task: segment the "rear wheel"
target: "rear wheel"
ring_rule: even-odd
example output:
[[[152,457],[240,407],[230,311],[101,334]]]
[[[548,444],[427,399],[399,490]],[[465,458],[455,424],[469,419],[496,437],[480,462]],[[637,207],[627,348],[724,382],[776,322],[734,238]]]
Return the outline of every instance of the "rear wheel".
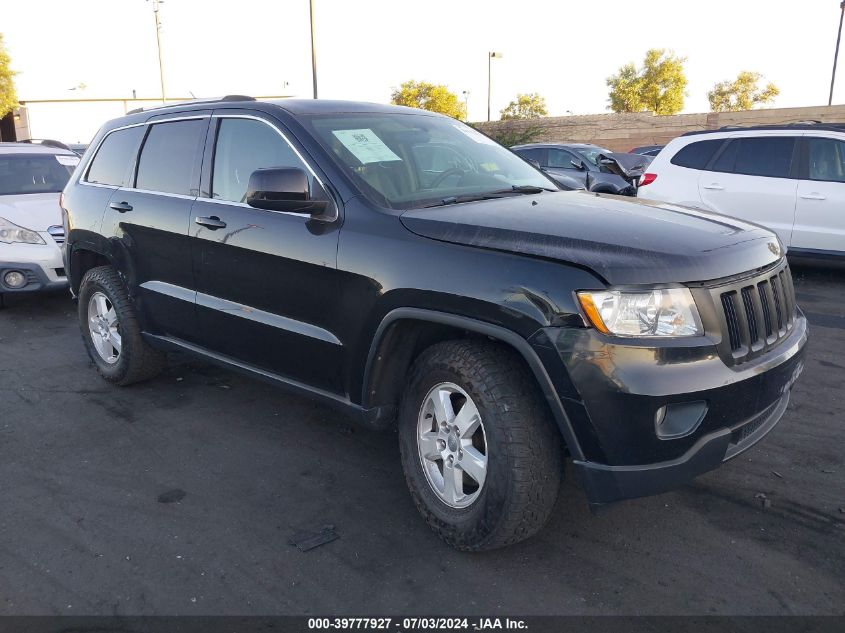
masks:
[[[446,542],[459,549],[475,551],[501,547],[528,538],[540,530],[547,520],[556,500],[562,474],[562,445],[532,378],[509,349],[495,344],[471,341],[450,341],[429,347],[415,362],[403,397],[399,421],[400,448],[406,480],[417,507],[432,529]]]
[[[79,315],[82,338],[87,351],[97,370],[107,381],[121,385],[127,385],[151,378],[160,372],[165,362],[164,354],[148,345],[141,337],[141,330],[124,284],[117,272],[110,265],[89,269],[81,282],[79,294]]]

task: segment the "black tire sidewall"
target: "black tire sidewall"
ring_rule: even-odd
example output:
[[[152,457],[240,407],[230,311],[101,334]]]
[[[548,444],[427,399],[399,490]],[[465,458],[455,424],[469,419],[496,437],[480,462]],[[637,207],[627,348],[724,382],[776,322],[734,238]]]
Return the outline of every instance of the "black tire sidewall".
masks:
[[[127,316],[121,308],[123,304],[122,299],[118,294],[119,290],[113,287],[113,281],[103,275],[101,269],[95,269],[86,274],[81,284],[78,300],[80,326],[83,341],[88,354],[100,374],[108,381],[118,383],[125,379],[129,371],[132,353],[132,338],[126,330]],[[121,331],[121,351],[117,362],[112,364],[106,362],[98,353],[91,338],[91,334],[88,324],[88,307],[90,299],[96,292],[100,292],[108,298],[114,308]]]
[[[510,466],[497,410],[488,397],[478,391],[476,386],[470,378],[444,366],[438,365],[413,374],[402,402],[398,427],[401,455],[406,478],[417,506],[446,541],[459,548],[476,549],[494,532],[508,497]],[[467,508],[454,508],[444,503],[431,487],[421,465],[417,443],[417,424],[419,412],[424,399],[432,387],[443,382],[450,382],[458,385],[470,396],[477,408],[483,422],[487,448],[488,462],[486,478],[479,497]]]

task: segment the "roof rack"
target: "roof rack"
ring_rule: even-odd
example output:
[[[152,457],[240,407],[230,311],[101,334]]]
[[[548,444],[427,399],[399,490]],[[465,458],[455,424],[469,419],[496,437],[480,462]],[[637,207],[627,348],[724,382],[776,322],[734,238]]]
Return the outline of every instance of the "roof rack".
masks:
[[[177,102],[143,108],[137,108],[129,111],[125,114],[130,115],[148,111],[181,106],[192,104],[213,103],[229,102],[248,101],[256,101],[252,96],[232,94],[221,97],[203,98]]]
[[[719,132],[736,131],[777,130],[821,130],[836,131],[840,132],[845,131],[845,122],[824,122],[812,120],[789,123],[761,125],[728,125],[713,129],[697,130],[684,133],[682,136],[689,136]]]

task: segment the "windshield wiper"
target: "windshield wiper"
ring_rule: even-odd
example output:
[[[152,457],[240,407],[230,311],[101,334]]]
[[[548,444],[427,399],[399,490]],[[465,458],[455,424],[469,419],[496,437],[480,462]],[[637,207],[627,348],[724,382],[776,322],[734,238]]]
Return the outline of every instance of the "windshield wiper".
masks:
[[[556,191],[555,189],[530,185],[513,185],[510,190],[505,190],[494,192],[498,194],[512,192],[524,194],[538,194],[545,191],[552,192]]]
[[[423,208],[427,208],[452,204],[502,198],[514,194],[538,194],[547,191],[552,192],[557,190],[530,185],[514,185],[509,189],[503,189],[481,194],[464,195],[447,197],[435,203],[424,205]]]

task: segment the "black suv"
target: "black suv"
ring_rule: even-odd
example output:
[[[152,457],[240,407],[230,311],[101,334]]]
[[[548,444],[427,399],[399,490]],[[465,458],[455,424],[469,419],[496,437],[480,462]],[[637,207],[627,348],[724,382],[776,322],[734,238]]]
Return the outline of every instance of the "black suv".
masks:
[[[345,102],[287,100],[268,102],[231,97],[133,113],[103,126],[65,189],[66,263],[86,348],[98,371],[110,382],[124,386],[153,376],[162,368],[167,350],[181,350],[316,397],[372,427],[396,428],[407,483],[421,513],[436,532],[456,548],[479,551],[516,542],[539,531],[554,506],[567,454],[592,506],[676,488],[749,448],[773,428],[786,409],[791,386],[801,371],[808,326],[796,304],[790,273],[778,239],[764,228],[737,220],[649,202],[558,190],[545,174],[472,128],[447,117],[407,108]]]

